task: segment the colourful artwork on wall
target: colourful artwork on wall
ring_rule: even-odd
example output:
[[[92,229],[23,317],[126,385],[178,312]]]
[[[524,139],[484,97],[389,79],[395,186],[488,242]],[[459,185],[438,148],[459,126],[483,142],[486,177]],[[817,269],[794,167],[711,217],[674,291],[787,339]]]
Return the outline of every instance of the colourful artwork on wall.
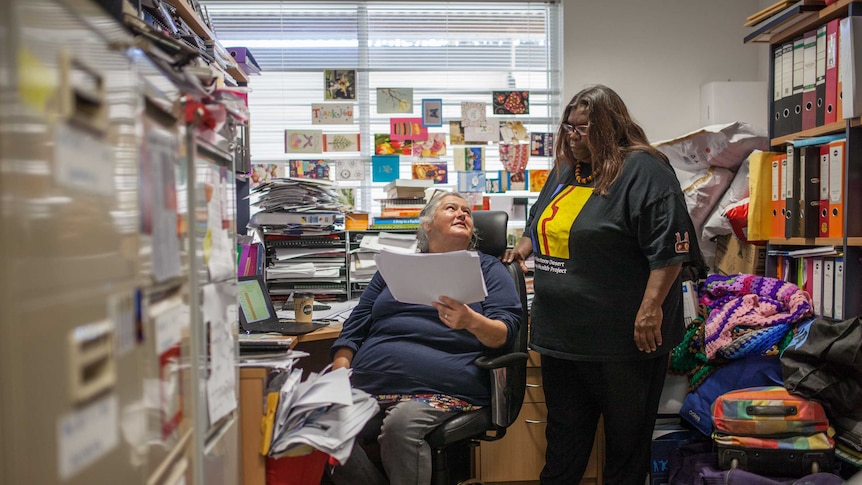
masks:
[[[321,153],[321,146],[322,131],[318,130],[285,130],[285,153]]]
[[[377,111],[379,114],[400,113],[412,113],[413,109],[413,88],[376,88],[377,102]]]
[[[322,179],[326,180],[330,179],[330,168],[327,160],[317,159],[319,160],[289,160],[288,163],[289,176],[297,178]]]
[[[529,91],[493,91],[493,114],[516,115],[529,114]]]
[[[324,100],[356,100],[356,70],[341,70],[333,69],[331,70],[324,70]]]
[[[407,140],[400,141],[396,140],[391,140],[390,134],[386,133],[374,135],[375,143],[375,154],[380,155],[412,155],[412,140]]]
[[[445,156],[447,147],[446,142],[446,135],[443,133],[429,133],[427,139],[423,140],[417,140],[413,141],[413,152],[416,157]]]
[[[422,121],[424,126],[429,127],[439,127],[443,125],[442,108],[442,99],[422,99]]]
[[[399,178],[399,163],[400,157],[396,155],[376,155],[372,157],[372,182],[390,182]]]
[[[354,110],[354,104],[319,103],[311,103],[311,120],[312,124],[353,124]]]
[[[361,138],[359,133],[339,133],[335,134],[322,134],[322,144],[324,152],[359,152],[361,147],[360,142]]]
[[[428,136],[428,131],[426,127],[422,125],[422,118],[390,118],[390,137],[393,141],[416,140],[425,140]]]
[[[443,184],[448,183],[448,170],[446,162],[430,163],[421,162],[421,163],[412,163],[412,179],[418,179],[433,180],[435,184]]]
[[[539,133],[535,132],[530,134],[530,156],[553,157],[554,133]]]

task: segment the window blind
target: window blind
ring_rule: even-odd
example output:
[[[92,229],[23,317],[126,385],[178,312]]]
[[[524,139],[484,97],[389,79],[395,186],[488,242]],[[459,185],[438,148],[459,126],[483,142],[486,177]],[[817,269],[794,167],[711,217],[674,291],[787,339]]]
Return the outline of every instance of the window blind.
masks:
[[[558,2],[536,1],[469,2],[441,1],[408,2],[388,1],[291,1],[206,0],[202,2],[218,39],[227,47],[247,47],[261,67],[262,75],[250,77],[249,105],[251,113],[250,145],[253,164],[281,164],[294,159],[362,159],[366,164],[365,181],[340,181],[339,186],[357,186],[356,209],[374,214],[380,210],[376,201],[384,196],[381,183],[372,183],[371,168],[375,133],[389,133],[389,117],[421,117],[421,99],[432,98],[442,99],[443,126],[428,131],[449,134],[448,121],[461,120],[461,102],[487,102],[489,122],[519,120],[532,132],[555,132],[561,106],[561,7]],[[324,102],[324,69],[356,69],[356,96],[353,125],[311,125],[311,103]],[[328,133],[361,133],[361,151],[356,153],[325,152],[320,154],[285,153],[284,136],[285,129],[316,129]],[[413,88],[413,113],[393,115],[376,113],[377,87]],[[491,114],[493,90],[529,90],[529,115],[505,116]],[[485,171],[502,170],[496,144],[487,144]],[[449,185],[457,185],[457,176],[453,169],[453,145],[448,144],[446,156],[439,159],[449,165]],[[399,178],[411,178],[410,166],[415,157],[401,156]],[[529,160],[528,169],[549,168],[551,159],[534,157]]]

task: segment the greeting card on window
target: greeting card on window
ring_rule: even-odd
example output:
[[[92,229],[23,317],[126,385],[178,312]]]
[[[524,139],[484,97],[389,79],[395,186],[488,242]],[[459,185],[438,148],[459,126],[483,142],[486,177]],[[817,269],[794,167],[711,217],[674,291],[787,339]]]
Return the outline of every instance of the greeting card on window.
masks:
[[[312,124],[353,124],[354,110],[354,104],[317,103],[311,103],[311,114]]]
[[[498,141],[499,135],[499,125],[495,122],[493,123],[489,121],[487,124],[478,126],[465,126],[464,131],[464,136],[466,144],[485,144],[488,142],[494,142]]]
[[[478,172],[470,171],[466,172],[458,171],[458,181],[457,190],[460,192],[481,192],[485,190],[486,180],[485,172]]]
[[[386,133],[374,135],[375,143],[375,154],[380,155],[412,155],[412,140],[407,140],[401,141],[395,140],[391,140],[390,134]]]
[[[393,141],[416,140],[426,140],[428,136],[428,129],[422,125],[422,118],[390,118],[390,137]]]
[[[326,152],[356,152],[360,151],[360,133],[339,133],[337,134],[322,134],[322,140],[323,150]]]
[[[489,172],[485,172],[485,192],[492,193],[500,193],[505,192],[506,187],[508,184],[508,173],[504,171],[493,171]]]
[[[355,90],[356,84],[356,70],[334,70],[324,70],[324,100],[356,100],[356,94]]]
[[[361,159],[342,159],[335,161],[335,166],[336,180],[365,180],[365,162]]]
[[[512,115],[529,114],[529,91],[493,91],[493,114]]]
[[[446,156],[446,136],[442,133],[429,133],[427,140],[421,140],[413,141],[413,152],[415,156],[421,157],[442,156]]]
[[[448,171],[447,164],[444,162],[428,163],[423,161],[419,163],[413,163],[411,168],[413,179],[433,180],[434,184],[443,184],[448,183]]]
[[[317,159],[319,160],[288,160],[289,177],[316,179],[330,179],[330,168],[327,160]]]
[[[554,133],[537,133],[535,132],[530,134],[530,155],[533,156],[549,157],[553,156]]]
[[[250,186],[253,188],[274,178],[281,176],[280,173],[279,164],[252,164],[252,169],[250,177]]]
[[[507,172],[508,178],[507,190],[527,190],[527,183],[528,171],[520,171],[518,172]]]
[[[486,103],[482,102],[461,102],[461,122],[464,127],[472,127],[483,126],[487,124],[486,113]]]
[[[377,111],[379,114],[400,113],[412,113],[413,109],[413,88],[376,88],[377,102]]]
[[[524,171],[527,165],[529,158],[528,144],[507,144],[501,143],[499,146],[499,154],[501,163],[503,164],[507,171],[516,173]]]
[[[400,157],[396,155],[376,155],[372,157],[372,182],[390,182],[399,178],[399,163]]]
[[[291,130],[285,130],[285,153],[321,153],[322,141],[322,130]]]
[[[545,184],[547,180],[550,171],[546,169],[534,169],[528,171],[529,191],[534,192],[540,192],[542,188]]]
[[[458,148],[453,150],[454,156],[454,165],[456,171],[483,171],[485,162],[485,151],[484,147],[469,147],[465,148]]]
[[[507,121],[499,121],[499,128],[500,134],[499,141],[505,143],[514,143],[527,142],[529,138],[527,129],[526,128],[521,121],[514,121],[511,120]]]
[[[442,99],[422,99],[422,117],[423,125],[427,127],[439,127],[443,125],[442,116]]]

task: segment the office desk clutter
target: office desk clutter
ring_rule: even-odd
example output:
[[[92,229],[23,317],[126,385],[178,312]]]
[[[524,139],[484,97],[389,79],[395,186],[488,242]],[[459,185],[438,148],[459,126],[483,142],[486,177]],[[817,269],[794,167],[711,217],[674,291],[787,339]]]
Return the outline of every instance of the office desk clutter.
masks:
[[[321,373],[311,373],[305,381],[301,381],[302,369],[295,368],[288,371],[277,372],[271,377],[266,390],[266,409],[261,428],[263,436],[261,454],[273,458],[302,455],[318,449],[339,461],[347,461],[356,436],[365,424],[379,409],[377,401],[368,394],[358,389],[351,389],[349,378],[350,370],[343,368]]]

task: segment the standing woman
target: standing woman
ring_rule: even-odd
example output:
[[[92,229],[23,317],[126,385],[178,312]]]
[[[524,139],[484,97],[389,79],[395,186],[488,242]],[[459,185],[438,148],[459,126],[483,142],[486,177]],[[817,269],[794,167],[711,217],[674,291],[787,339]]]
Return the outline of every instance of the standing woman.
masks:
[[[606,86],[596,85],[577,93],[565,109],[555,143],[556,163],[532,210],[523,239],[503,257],[503,262],[522,261],[535,252],[534,298],[531,313],[530,346],[541,354],[543,383],[548,411],[546,463],[541,473],[541,484],[579,484],[588,463],[599,418],[603,415],[606,444],[604,483],[642,485],[650,468],[651,438],[671,348],[681,341],[684,331],[680,275],[681,263],[692,260],[697,250],[694,231],[680,186],[666,156],[650,145],[643,130],[632,118],[619,95]]]

